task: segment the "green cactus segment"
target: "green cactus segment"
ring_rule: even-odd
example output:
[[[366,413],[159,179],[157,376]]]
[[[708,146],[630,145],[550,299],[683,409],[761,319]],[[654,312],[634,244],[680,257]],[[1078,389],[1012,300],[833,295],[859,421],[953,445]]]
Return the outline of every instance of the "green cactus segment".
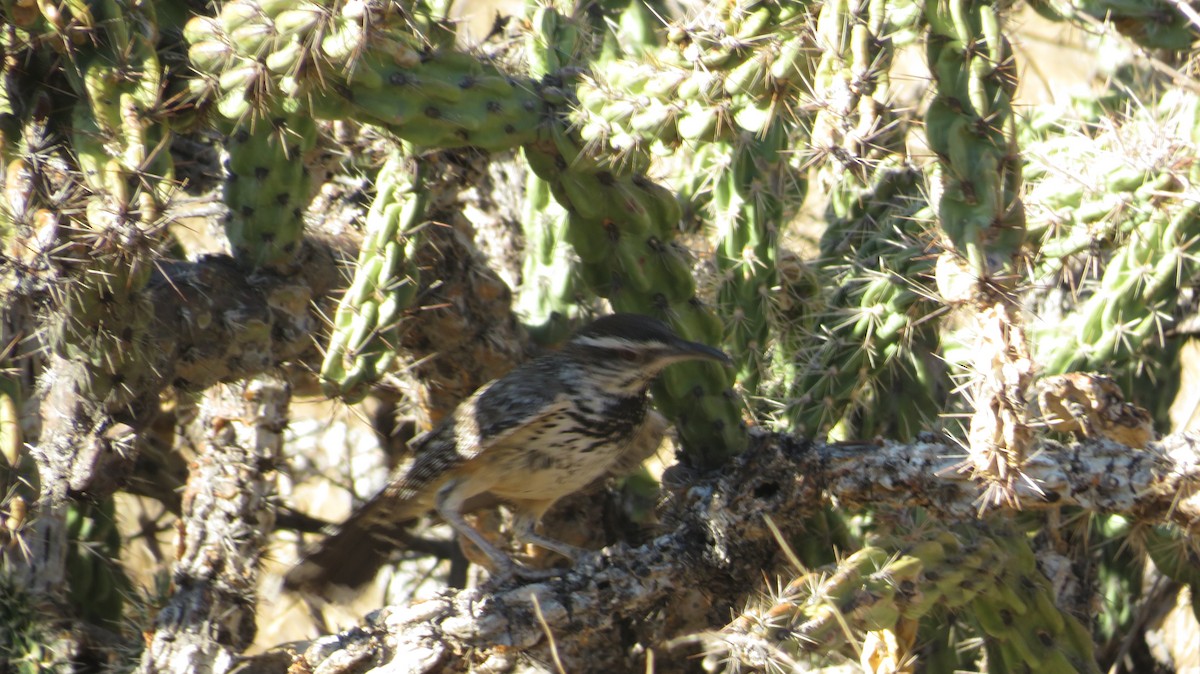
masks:
[[[225,229],[234,256],[247,266],[287,272],[299,250],[304,231],[304,212],[312,189],[310,172],[305,160],[316,145],[318,132],[316,121],[301,115],[288,115],[260,121],[253,134],[248,128],[240,127],[232,131],[225,146],[228,154],[225,202],[229,209]]]
[[[162,240],[163,213],[174,187],[169,133],[162,124],[162,69],[156,51],[158,39],[153,3],[130,6],[116,1],[92,5],[98,28],[89,49],[79,49],[75,68],[64,69],[79,98],[73,108],[71,142],[88,193],[85,209],[72,235],[76,243],[62,259],[82,271],[65,286],[54,327],[55,349],[69,360],[86,363],[89,371],[82,393],[113,408],[128,404],[129,391],[149,390],[157,377],[148,348],[152,310],[142,292],[152,270],[151,260]]]
[[[1035,183],[1029,194],[1031,230],[1041,241],[1034,267],[1034,289],[1070,287],[1071,292],[1040,292],[1034,295],[1043,313],[1057,319],[1030,323],[1038,360],[1048,375],[1080,369],[1102,371],[1134,384],[1131,393],[1141,390],[1140,381],[1161,392],[1164,378],[1173,370],[1163,349],[1171,344],[1165,336],[1188,308],[1179,302],[1179,291],[1200,273],[1196,257],[1200,228],[1200,214],[1179,174],[1175,152],[1191,145],[1197,124],[1200,97],[1175,91],[1154,106],[1142,105],[1124,119],[1117,117],[1104,133],[1088,133],[1091,116],[1056,121],[1066,132],[1030,143],[1026,174]]]
[[[1049,581],[1037,569],[1037,561],[1026,537],[1017,531],[995,538],[1006,553],[1001,566],[993,567],[992,576],[999,568],[1004,577],[989,583],[973,597],[963,616],[976,625],[985,640],[990,657],[998,657],[1000,671],[1018,671],[1022,668],[1031,671],[1067,674],[1099,674],[1100,670],[1095,658],[1092,634],[1073,616],[1060,610],[1054,602],[1054,593]]]
[[[1119,32],[1145,48],[1186,51],[1200,38],[1200,31],[1171,0],[1035,0],[1029,3],[1038,13],[1052,20],[1058,21],[1069,19],[1082,22],[1084,16],[1090,20],[1111,23]]]
[[[41,604],[42,600],[30,594],[7,574],[0,574],[0,661],[5,663],[8,671],[18,674],[55,674],[59,672],[70,671],[78,666],[76,653],[57,646],[59,634],[51,615]]]
[[[529,2],[527,9],[531,9],[530,18],[531,29],[527,35],[528,72],[531,77],[539,79],[556,74],[564,68],[579,63],[586,41],[578,23],[567,18],[554,7],[541,2]]]
[[[926,43],[927,57],[938,89],[925,116],[927,139],[943,167],[938,214],[942,229],[977,278],[988,279],[1001,270],[1012,268],[1012,259],[1025,240],[1025,216],[1020,198],[1021,164],[1017,148],[1012,99],[1017,84],[1010,43],[1002,33],[996,6],[981,0],[925,0],[926,18],[931,29]]]
[[[609,299],[614,309],[659,317],[670,323],[684,338],[720,345],[722,330],[720,319],[696,298],[688,253],[671,238],[682,211],[673,193],[638,173],[603,165],[584,154],[563,128],[554,128],[553,141],[525,147],[525,155],[533,172],[549,183],[555,199],[568,213],[566,239],[580,259],[580,275],[587,287],[600,296]],[[685,449],[694,463],[706,467],[718,466],[744,446],[745,436],[739,403],[730,390],[730,376],[717,364],[693,363],[672,366],[655,387],[657,405],[678,424]]]
[[[940,611],[959,611],[979,624],[981,634],[1013,661],[1005,662],[1009,667],[1025,663],[1034,671],[1098,673],[1089,632],[1077,621],[1056,608],[1048,581],[1041,575],[1025,536],[1018,532],[987,532],[966,527],[950,531],[927,527],[901,539],[882,539],[850,555],[815,579],[812,573],[793,580],[766,605],[754,605],[723,630],[727,634],[751,635],[767,641],[791,658],[818,645],[823,652],[846,637],[846,626],[857,633],[895,629],[903,622],[919,620]],[[744,641],[730,639],[730,656],[739,657],[735,646]]]
[[[202,100],[214,101],[219,115],[236,122],[261,117],[269,118],[278,112],[306,114],[324,119],[351,119],[383,126],[399,137],[422,147],[452,148],[472,145],[487,150],[512,149],[536,137],[542,103],[535,83],[510,77],[477,56],[454,50],[448,31],[417,10],[380,10],[361,3],[346,3],[335,9],[323,2],[292,3],[237,0],[224,5],[217,17],[194,17],[184,29],[192,65],[201,75],[194,93]]]
[[[579,275],[577,258],[566,237],[571,223],[568,213],[553,200],[549,183],[531,172],[526,179],[525,212],[523,223],[526,250],[522,268],[522,283],[516,302],[516,308],[532,338],[544,346],[559,343],[569,335],[572,320],[580,314],[579,299],[584,290]]]
[[[105,207],[120,213],[134,212],[145,227],[155,224],[172,189],[173,167],[167,150],[169,135],[158,122],[162,107],[163,69],[157,55],[158,32],[153,4],[142,3],[134,7],[110,0],[97,6],[103,41],[98,49],[81,53],[77,61],[78,69],[67,69],[70,78],[85,105],[77,105],[74,117],[74,145],[84,179],[90,189],[110,201]]]
[[[349,402],[357,402],[367,394],[370,386],[394,363],[398,341],[396,332],[403,313],[416,299],[419,271],[412,261],[412,254],[420,244],[420,227],[424,222],[427,194],[422,188],[422,177],[419,164],[398,153],[389,157],[376,178],[376,194],[366,218],[366,230],[353,282],[340,302],[335,315],[333,330],[321,371],[322,386],[327,395],[337,395]]]
[[[813,89],[818,108],[811,136],[811,145],[830,160],[823,165],[826,180],[838,186],[850,179],[859,185],[865,184],[873,163],[885,154],[902,149],[902,138],[884,139],[885,130],[899,128],[888,113],[889,75],[893,53],[891,39],[886,31],[892,30],[888,2],[881,0],[851,4],[845,0],[824,3],[817,22],[816,41],[821,51],[821,60],[816,70]]]
[[[820,162],[817,176],[830,195],[817,270],[830,291],[825,293],[823,310],[814,310],[820,319],[800,340],[785,340],[775,358],[776,396],[788,401],[781,416],[794,431],[843,439],[887,433],[909,438],[927,419],[920,405],[934,402],[937,381],[924,354],[936,344],[936,329],[926,320],[938,307],[926,299],[922,285],[931,268],[930,215],[926,209],[921,173],[904,162],[902,127],[888,109],[888,68],[893,54],[890,39],[884,34],[900,20],[886,2],[852,3],[836,1],[824,4],[817,22],[816,41],[822,55],[815,74],[813,96],[818,106],[810,142]]]
[[[1003,550],[988,537],[960,536],[948,531],[930,529],[921,536],[904,544],[882,541],[859,550],[824,571],[816,581],[811,574],[794,579],[767,606],[755,605],[725,628],[725,632],[753,634],[778,645],[792,657],[821,643],[823,649],[847,637],[840,616],[854,631],[891,630],[902,620],[919,620],[937,608],[960,609],[989,588],[990,583],[982,580],[993,576],[1007,564]]]
[[[68,597],[84,619],[90,622],[115,627],[120,626],[125,596],[132,590],[129,581],[116,559],[120,559],[121,538],[116,523],[114,500],[110,497],[99,503],[74,502],[67,511],[67,524],[69,544],[66,560],[70,589]]]
[[[397,136],[420,147],[450,148],[472,146],[491,151],[512,149],[535,139],[541,124],[543,103],[538,94],[541,88],[533,82],[509,78],[494,67],[469,54],[445,50],[423,56],[420,64],[409,67],[401,66],[383,54],[371,54],[364,58],[362,68],[370,68],[381,77],[374,89],[366,83],[351,84],[346,92],[350,108],[357,118],[384,126]]]
[[[665,1],[657,0],[607,0],[601,4],[607,10],[605,19],[610,21],[614,28],[605,30],[601,60],[608,62],[624,57],[632,57],[636,58],[651,57],[664,38],[661,33],[662,19],[668,12]]]
[[[715,226],[718,281],[716,299],[726,324],[726,341],[738,364],[738,384],[747,394],[758,397],[772,357],[784,343],[793,325],[777,325],[779,237],[791,212],[807,196],[805,173],[792,165],[790,149],[802,142],[795,138],[807,115],[798,107],[813,77],[813,39],[804,22],[807,17],[805,5],[754,2],[729,4],[703,12],[669,31],[670,44],[663,62],[675,67],[639,86],[635,76],[632,90],[663,98],[667,114],[657,115],[673,124],[656,142],[661,153],[663,143],[709,147],[716,156],[709,164],[713,189],[709,206]],[[632,129],[622,129],[613,137],[646,132],[646,124],[635,116],[630,120]],[[611,116],[617,105],[596,109],[600,117]],[[623,90],[628,82],[614,77],[614,89]]]
[[[787,359],[776,363],[781,398],[788,401],[783,411],[787,426],[796,432],[842,440],[872,436],[883,431],[910,438],[928,419],[933,410],[941,409],[936,393],[946,387],[927,354],[936,351],[937,335],[931,316],[942,309],[925,287],[933,271],[932,214],[921,195],[924,181],[920,171],[893,158],[878,165],[869,188],[857,191],[857,199],[849,199],[852,189],[839,189],[844,203],[831,209],[828,227],[821,240],[822,263],[819,269],[827,289],[823,308],[814,310],[820,322],[805,335],[805,350],[789,352]],[[899,389],[904,395],[890,395]]]
[[[747,392],[756,393],[769,361],[765,356],[770,339],[770,317],[774,301],[771,291],[778,285],[777,262],[779,233],[783,226],[785,191],[780,183],[789,177],[786,151],[790,145],[786,125],[777,122],[754,139],[745,133],[732,146],[731,165],[716,179],[712,204],[719,242],[716,259],[720,277],[717,293],[717,302],[729,325],[726,341],[738,365],[738,383]]]
[[[583,79],[576,90],[580,105],[572,117],[585,142],[623,154],[635,149],[665,156],[675,153],[680,145],[734,139],[740,130],[753,134],[765,132],[771,125],[790,118],[792,107],[811,78],[814,62],[811,36],[803,26],[804,4],[750,2],[715,5],[696,16],[690,23],[670,26],[667,46],[642,59],[612,61]]]
[[[1029,302],[1044,319],[1028,323],[1036,358],[1048,375],[1080,369],[1099,371],[1114,377],[1129,396],[1165,424],[1170,397],[1161,394],[1177,385],[1179,340],[1171,336],[1181,318],[1193,312],[1185,290],[1200,272],[1196,262],[1198,215],[1189,195],[1198,175],[1195,163],[1188,163],[1191,175],[1184,177],[1179,159],[1191,155],[1200,123],[1200,96],[1181,90],[1161,92],[1153,97],[1120,84],[1121,92],[1103,91],[1099,100],[1118,103],[1104,107],[1083,100],[1033,118],[1024,133],[1028,136],[1026,178],[1032,186],[1028,194],[1031,236],[1041,243],[1032,266]],[[1137,105],[1128,105],[1130,95],[1141,98]]]
[[[550,184],[533,172],[528,172],[526,182],[523,227],[526,249],[522,269],[522,282],[515,305],[532,338],[544,345],[559,343],[568,336],[572,320],[580,313],[579,298],[584,289],[579,276],[577,257],[567,240],[570,219],[568,214],[553,198]],[[582,45],[579,27],[574,21],[568,21],[553,8],[540,3],[529,3],[531,28],[526,40],[530,77],[542,79],[577,61]]]
[[[1200,271],[1189,253],[1200,230],[1200,206],[1189,200],[1173,211],[1155,210],[1144,224],[1130,233],[1128,242],[1113,255],[1092,295],[1058,326],[1058,339],[1049,333],[1043,334],[1043,349],[1047,349],[1044,362],[1046,373],[1059,373],[1077,370],[1110,370],[1114,363],[1139,361],[1144,348],[1157,343],[1167,326],[1173,323],[1174,307],[1181,280],[1191,278]]]

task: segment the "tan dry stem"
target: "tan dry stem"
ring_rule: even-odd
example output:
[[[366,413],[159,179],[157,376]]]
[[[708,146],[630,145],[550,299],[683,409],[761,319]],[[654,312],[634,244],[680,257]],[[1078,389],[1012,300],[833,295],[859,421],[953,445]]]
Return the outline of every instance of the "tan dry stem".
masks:
[[[976,377],[970,391],[975,408],[968,434],[968,465],[974,477],[984,480],[989,486],[981,500],[981,510],[1004,504],[1017,504],[1013,486],[1019,478],[1033,440],[1032,432],[1027,422],[1025,395],[1031,384],[1034,369],[1023,327],[1019,320],[1001,301],[976,313],[979,326],[974,367]]]

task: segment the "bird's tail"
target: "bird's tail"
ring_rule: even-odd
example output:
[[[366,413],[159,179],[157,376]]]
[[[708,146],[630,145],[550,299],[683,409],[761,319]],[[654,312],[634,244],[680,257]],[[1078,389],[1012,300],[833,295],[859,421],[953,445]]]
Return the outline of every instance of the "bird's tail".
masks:
[[[284,575],[284,587],[289,590],[322,595],[330,585],[357,588],[372,580],[393,551],[403,547],[405,530],[426,511],[426,505],[400,499],[385,490],[360,507],[335,531],[306,552],[301,561]]]

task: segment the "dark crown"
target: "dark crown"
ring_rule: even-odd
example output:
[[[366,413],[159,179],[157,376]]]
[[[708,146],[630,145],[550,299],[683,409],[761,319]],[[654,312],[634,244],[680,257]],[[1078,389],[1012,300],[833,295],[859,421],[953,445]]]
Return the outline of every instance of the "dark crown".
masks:
[[[654,341],[664,343],[672,343],[680,339],[663,321],[644,315],[628,313],[617,313],[598,318],[578,331],[572,339],[613,337],[634,341]]]

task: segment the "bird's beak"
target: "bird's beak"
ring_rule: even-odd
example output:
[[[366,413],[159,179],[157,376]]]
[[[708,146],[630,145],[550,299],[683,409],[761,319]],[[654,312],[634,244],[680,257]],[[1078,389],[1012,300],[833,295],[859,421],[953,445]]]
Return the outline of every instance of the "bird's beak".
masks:
[[[671,361],[677,361],[699,359],[715,361],[730,367],[733,363],[730,357],[723,351],[702,343],[679,339],[672,347]]]

